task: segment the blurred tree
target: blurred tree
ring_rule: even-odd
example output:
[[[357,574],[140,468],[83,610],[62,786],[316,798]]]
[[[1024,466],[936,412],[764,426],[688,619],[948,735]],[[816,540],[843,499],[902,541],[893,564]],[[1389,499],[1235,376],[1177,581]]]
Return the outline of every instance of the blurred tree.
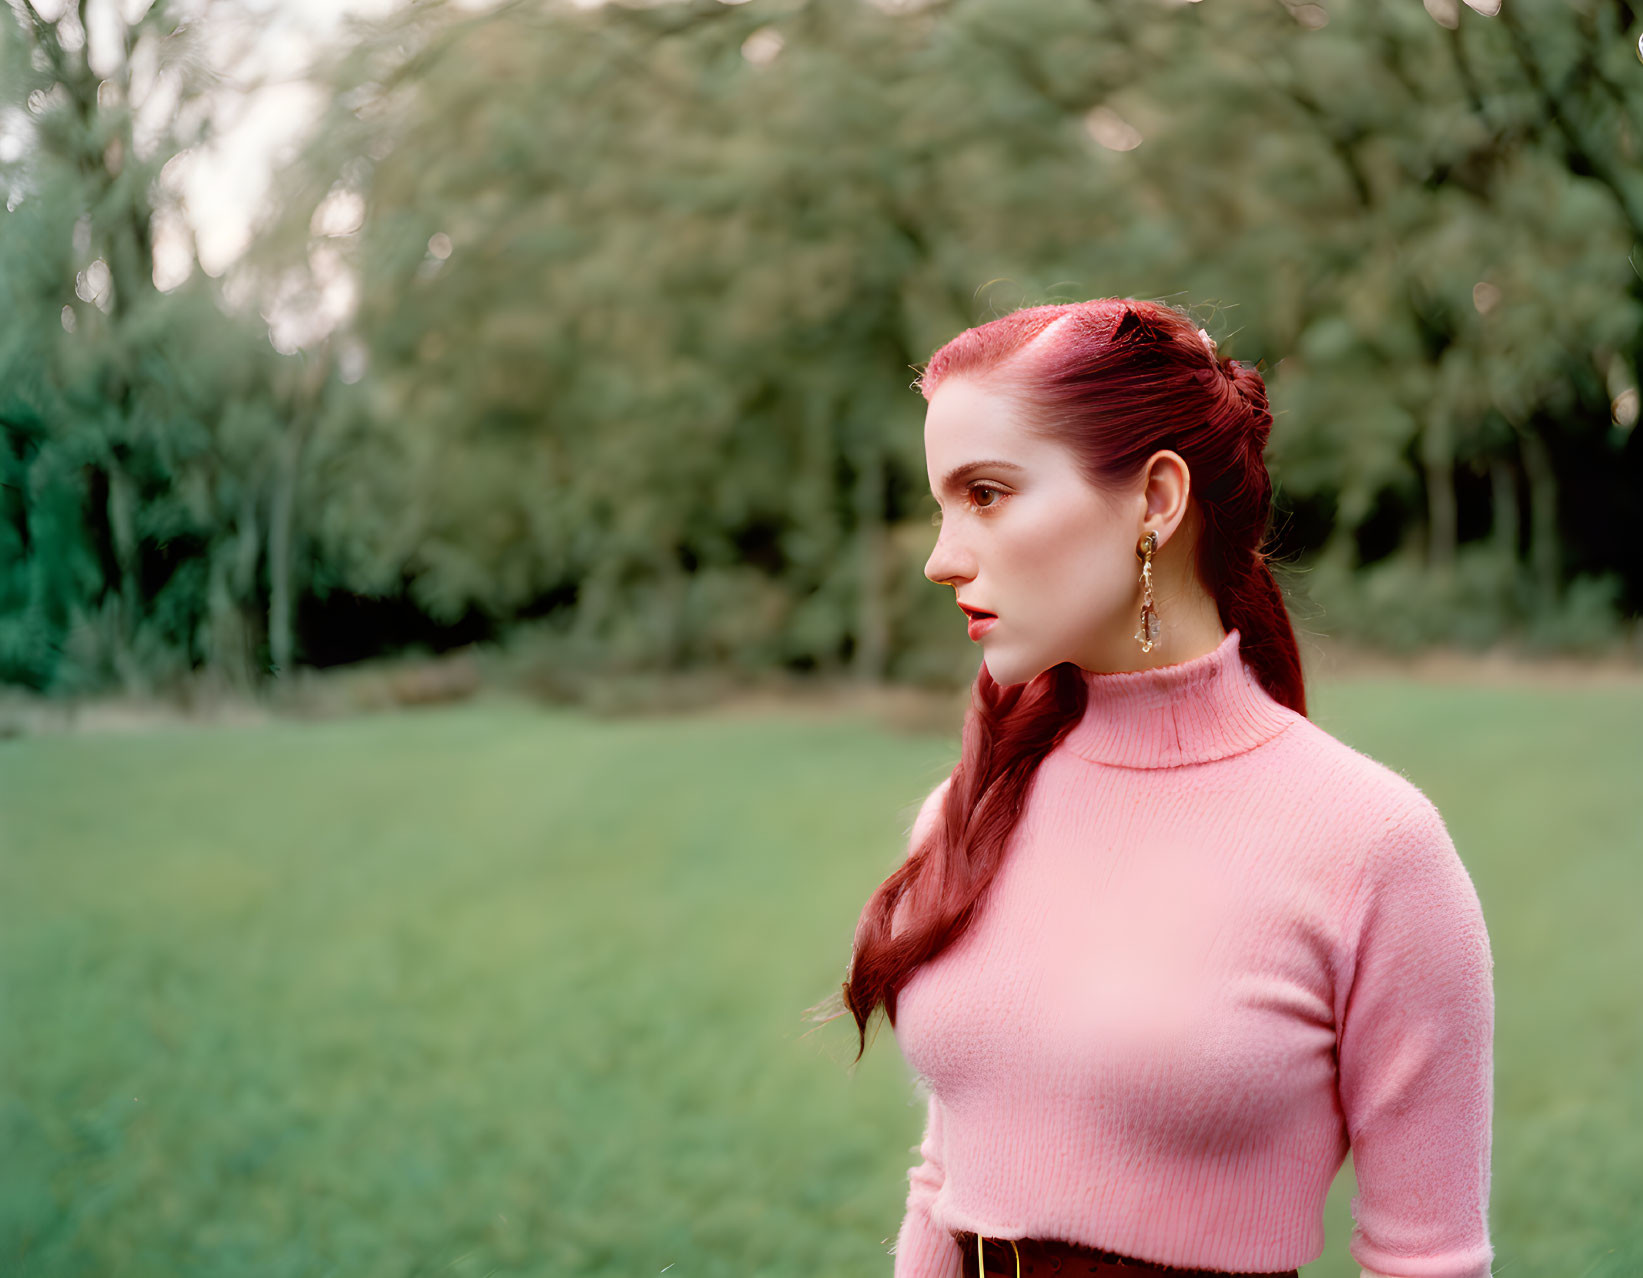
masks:
[[[157,220],[168,215],[174,234],[187,229],[159,175],[168,162],[209,135],[208,97],[217,80],[202,64],[196,29],[159,0],[133,19],[105,5],[101,50],[88,28],[86,0],[49,18],[36,5],[17,0],[0,17],[0,107],[16,145],[0,166],[0,282],[9,303],[0,312],[0,463],[4,468],[4,517],[0,519],[0,678],[55,690],[110,682],[141,690],[202,664],[227,681],[247,686],[261,666],[266,592],[257,576],[268,536],[279,532],[280,504],[270,511],[267,472],[285,417],[264,325],[228,315],[214,283],[197,273],[162,290],[156,280]]]
[[[573,597],[576,627],[620,659],[826,666],[849,660],[866,679],[883,677],[906,637],[893,634],[894,596],[908,590],[887,521],[905,516],[924,475],[912,378],[935,333],[971,318],[964,259],[945,230],[937,167],[948,144],[964,142],[909,67],[932,30],[856,5],[804,5],[779,31],[754,14],[716,3],[579,12],[513,4],[485,18],[425,5],[382,28],[331,69],[335,97],[280,224],[258,247],[276,261],[302,253],[319,210],[342,192],[365,202],[365,224],[352,248],[363,300],[356,323],[383,406],[384,449],[363,452],[380,505],[415,517],[366,525],[382,541],[352,558],[380,565],[380,589],[406,564],[421,603],[450,617],[473,605],[497,617]],[[1043,130],[1043,112],[994,134],[988,153]],[[998,198],[1025,205],[1036,175],[1003,173]],[[996,235],[1008,218],[983,204]]]
[[[1424,539],[1423,581],[1440,591],[1476,521],[1529,519],[1529,566],[1547,605],[1576,566],[1625,575],[1632,610],[1643,587],[1634,515],[1614,514],[1600,539],[1559,521],[1560,474],[1601,485],[1617,512],[1637,451],[1594,370],[1620,351],[1635,380],[1642,309],[1625,256],[1635,230],[1631,172],[1591,156],[1632,154],[1636,105],[1622,92],[1624,6],[1595,6],[1570,23],[1559,4],[1520,4],[1506,21],[1447,6],[1120,6],[987,0],[877,7],[854,0],[807,0],[774,13],[705,1],[654,7],[507,4],[488,14],[424,4],[378,27],[327,72],[336,95],[270,253],[299,253],[317,209],[346,190],[368,210],[353,249],[363,300],[358,320],[401,466],[373,469],[381,503],[411,516],[370,521],[383,583],[403,564],[422,603],[448,617],[475,605],[497,618],[564,605],[580,629],[634,660],[851,661],[869,679],[892,669],[912,636],[894,632],[927,546],[889,525],[922,526],[922,455],[909,373],[937,342],[979,318],[977,285],[1000,276],[1021,281],[1015,303],[1171,288],[1242,299],[1241,353],[1263,357],[1283,416],[1271,454],[1296,523],[1277,533],[1288,558],[1321,552],[1349,575],[1399,547],[1369,535],[1384,510],[1403,508]],[[1523,602],[1511,530],[1480,543],[1503,566],[1501,623]],[[1459,480],[1491,473],[1479,496]]]
[[[255,313],[231,323],[204,281],[161,293],[151,282],[157,168],[189,140],[186,105],[209,79],[180,69],[184,30],[157,4],[126,28],[125,70],[93,71],[72,24],[10,0],[2,91],[30,140],[0,171],[7,195],[0,274],[15,319],[0,318],[6,477],[0,654],[8,678],[50,685],[62,642],[78,668],[122,672],[299,661],[432,635],[487,634],[542,618],[604,664],[850,667],[864,678],[966,676],[975,657],[919,571],[932,543],[914,371],[953,332],[1015,305],[1115,294],[1203,299],[1201,319],[1235,355],[1262,361],[1279,415],[1269,454],[1281,495],[1274,545],[1323,605],[1326,627],[1383,639],[1606,636],[1643,602],[1637,431],[1643,282],[1632,263],[1643,205],[1630,6],[1599,0],[1524,0],[1491,17],[1457,4],[1090,4],[1083,0],[793,0],[777,9],[704,0],[597,7],[515,0],[488,8],[429,0],[360,27],[313,72],[331,103],[234,281],[269,314],[350,276],[359,303],[342,331],[283,361],[270,352]],[[128,107],[143,59],[179,59],[175,132],[135,146]],[[374,631],[325,601],[386,600]]]

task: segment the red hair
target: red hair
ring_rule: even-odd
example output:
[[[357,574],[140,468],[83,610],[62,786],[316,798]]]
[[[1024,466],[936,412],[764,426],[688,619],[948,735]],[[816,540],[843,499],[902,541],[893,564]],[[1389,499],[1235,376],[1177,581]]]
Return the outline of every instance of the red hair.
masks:
[[[1009,389],[1022,402],[1030,429],[1065,446],[1089,484],[1110,492],[1136,483],[1147,459],[1161,448],[1176,451],[1186,463],[1202,523],[1196,551],[1197,572],[1215,599],[1224,629],[1240,630],[1239,653],[1273,699],[1304,715],[1305,695],[1298,647],[1280,588],[1263,550],[1271,513],[1272,485],[1262,454],[1273,423],[1263,378],[1255,368],[1222,357],[1190,317],[1167,305],[1132,299],[1101,300],[1026,308],[965,331],[934,352],[917,384],[927,402],[944,379],[960,375]],[[1022,685],[999,686],[981,665],[962,730],[962,754],[932,820],[914,823],[926,832],[904,861],[874,892],[861,912],[841,1008],[821,1020],[851,1012],[858,1024],[858,1062],[866,1046],[866,1024],[880,1004],[894,1026],[897,992],[918,967],[963,935],[1001,864],[1038,764],[1083,716],[1088,692],[1080,669],[1063,662]]]

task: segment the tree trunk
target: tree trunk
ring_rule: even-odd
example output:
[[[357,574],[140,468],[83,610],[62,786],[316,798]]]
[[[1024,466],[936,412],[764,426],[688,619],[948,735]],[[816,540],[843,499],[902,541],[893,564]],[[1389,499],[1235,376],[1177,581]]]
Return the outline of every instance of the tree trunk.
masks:
[[[302,356],[306,366],[296,371],[296,385],[291,398],[293,409],[291,425],[279,443],[270,507],[268,539],[270,669],[277,679],[290,669],[294,655],[294,642],[292,561],[297,488],[306,442],[318,416],[330,363],[330,342],[328,337],[313,351]]]
[[[1532,579],[1538,596],[1543,605],[1555,602],[1560,595],[1558,523],[1558,497],[1557,480],[1546,443],[1531,425],[1520,432],[1521,451],[1529,483],[1530,564]]]
[[[255,585],[255,568],[260,542],[254,496],[246,496],[231,544],[215,546],[209,566],[209,620],[207,665],[224,684],[239,691],[254,686],[256,668],[253,612],[247,605]]]
[[[888,664],[889,616],[885,594],[888,535],[884,519],[886,473],[882,445],[864,430],[855,447],[854,511],[857,535],[859,579],[856,638],[852,667],[853,676],[862,683],[879,683],[884,679]]]
[[[1446,575],[1452,572],[1457,542],[1457,507],[1454,485],[1454,462],[1451,430],[1446,416],[1438,414],[1432,417],[1421,436],[1421,449],[1427,492],[1428,536],[1428,564],[1434,573]]]
[[[140,585],[138,573],[138,546],[135,528],[136,492],[130,474],[117,456],[109,460],[107,509],[110,530],[119,577],[116,589],[117,609],[110,660],[122,685],[129,692],[145,692],[147,681],[135,656],[135,639],[141,608]]]
[[[270,673],[279,678],[291,669],[294,651],[293,588],[291,565],[296,491],[306,433],[306,422],[298,420],[280,442],[271,498],[268,539]]]
[[[656,566],[658,588],[663,616],[663,631],[656,656],[661,669],[671,672],[681,670],[685,663],[685,613],[689,584],[686,574],[678,561],[677,554],[658,555]]]
[[[1500,556],[1507,562],[1516,563],[1520,533],[1520,514],[1517,495],[1515,472],[1507,460],[1497,457],[1491,461],[1492,515],[1491,538]]]

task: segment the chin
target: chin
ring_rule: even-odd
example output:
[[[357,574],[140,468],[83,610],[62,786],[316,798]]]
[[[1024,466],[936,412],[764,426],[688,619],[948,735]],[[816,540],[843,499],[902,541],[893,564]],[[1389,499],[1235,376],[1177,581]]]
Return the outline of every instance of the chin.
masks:
[[[996,661],[990,656],[985,656],[984,662],[990,676],[999,686],[1007,687],[1030,682],[1049,667],[1042,665],[1031,665],[1023,666],[1020,662]]]

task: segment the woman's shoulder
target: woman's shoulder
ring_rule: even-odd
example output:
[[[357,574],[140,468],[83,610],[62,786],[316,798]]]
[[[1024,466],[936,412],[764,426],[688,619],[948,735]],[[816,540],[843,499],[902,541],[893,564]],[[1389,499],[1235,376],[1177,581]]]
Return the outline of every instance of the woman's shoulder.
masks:
[[[1348,796],[1358,801],[1352,805],[1395,821],[1427,808],[1436,811],[1427,795],[1408,775],[1345,741],[1305,716],[1297,716],[1296,722],[1283,735],[1283,743],[1314,782],[1337,801]]]
[[[1358,875],[1374,874],[1397,856],[1396,848],[1424,848],[1422,855],[1448,861],[1458,858],[1440,809],[1414,779],[1303,717],[1285,736],[1295,774],[1328,837],[1336,864],[1350,865]]]
[[[908,850],[910,851],[919,845],[933,827],[937,819],[947,792],[953,779],[953,774],[949,773],[946,777],[942,778],[923,799],[910,828],[908,835]]]

